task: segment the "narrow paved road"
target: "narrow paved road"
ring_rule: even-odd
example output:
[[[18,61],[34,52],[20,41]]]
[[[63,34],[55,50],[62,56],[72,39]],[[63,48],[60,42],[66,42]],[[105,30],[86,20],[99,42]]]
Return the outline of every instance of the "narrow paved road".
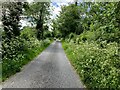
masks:
[[[79,77],[74,70],[67,58],[65,54],[63,48],[62,50],[62,46],[60,42],[54,42],[45,50],[34,60],[24,67],[24,69],[19,73],[18,73],[3,83],[3,88],[83,88],[83,86],[79,78]]]

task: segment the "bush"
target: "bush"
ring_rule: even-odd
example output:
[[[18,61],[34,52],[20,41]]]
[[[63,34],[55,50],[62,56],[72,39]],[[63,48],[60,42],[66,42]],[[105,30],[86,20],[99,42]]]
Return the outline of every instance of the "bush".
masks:
[[[35,36],[34,30],[33,30],[29,28],[25,28],[21,33],[21,35],[19,37],[13,38],[12,39],[7,41],[7,40],[4,39],[2,42],[2,72],[3,70],[2,75],[2,79],[3,81],[9,77],[10,76],[16,73],[17,72],[19,72],[23,66],[24,65],[28,63],[30,61],[41,52],[51,43],[51,41],[47,39],[42,41],[43,40],[39,41]]]
[[[20,34],[21,38],[25,38],[23,39],[28,40],[33,37],[34,39],[36,36],[36,30],[34,29],[32,29],[28,27],[25,27],[27,28],[23,28],[25,29],[21,31],[21,36]]]
[[[120,60],[118,52],[118,47],[117,43],[110,43],[106,45],[106,48],[100,48],[99,44],[95,43],[96,42],[91,43],[85,42],[80,42],[78,46],[78,44],[70,43],[65,43],[64,41],[63,46],[63,47],[70,61],[77,71],[85,85],[89,88],[112,88],[118,90],[119,87],[120,89],[120,84],[119,86],[120,81],[119,76],[120,78]]]
[[[96,40],[98,36],[99,35],[95,33],[98,31],[86,31],[80,35],[79,35],[78,39],[79,37],[80,41],[85,41],[83,42],[88,41],[88,42]]]

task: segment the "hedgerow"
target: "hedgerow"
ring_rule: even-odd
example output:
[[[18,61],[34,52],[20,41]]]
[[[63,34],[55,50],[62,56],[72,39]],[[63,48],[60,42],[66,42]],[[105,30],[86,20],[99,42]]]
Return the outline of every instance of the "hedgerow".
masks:
[[[10,76],[16,73],[17,72],[18,72],[22,69],[23,65],[27,64],[29,61],[34,60],[32,59],[36,56],[46,48],[51,42],[51,41],[47,39],[48,40],[43,40],[39,41],[35,36],[35,32],[34,34],[35,30],[34,29],[26,28],[22,31],[21,30],[21,35],[18,37],[13,38],[8,42],[5,41],[7,40],[3,40],[2,43],[2,79],[3,81],[7,79]]]
[[[106,48],[101,48],[100,45],[95,42],[81,42],[78,44],[72,43],[74,42],[69,43],[67,42],[63,42],[63,47],[71,63],[75,68],[82,80],[87,87],[88,88],[110,88],[118,90],[120,87],[120,78],[119,80],[120,74],[120,60],[118,48],[118,44],[114,42],[112,43],[106,44]]]

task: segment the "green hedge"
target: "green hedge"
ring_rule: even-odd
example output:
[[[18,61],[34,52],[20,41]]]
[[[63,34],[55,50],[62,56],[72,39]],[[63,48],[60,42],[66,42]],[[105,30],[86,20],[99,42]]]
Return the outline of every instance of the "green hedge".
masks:
[[[21,30],[21,35],[18,37],[16,37],[10,40],[11,41],[3,40],[2,43],[2,81],[6,80],[8,78],[12,75],[15,74],[15,73],[20,71],[23,66],[24,65],[28,63],[30,61],[34,59],[34,57],[35,57],[47,47],[51,42],[49,39],[41,40],[42,41],[37,40],[37,38],[35,36],[35,30],[30,28],[25,28],[22,32]]]
[[[101,48],[100,45],[94,42],[90,43],[86,42],[80,42],[79,44],[63,42],[63,47],[70,61],[75,68],[85,85],[89,88],[110,88],[118,90],[119,87],[120,89],[120,58],[118,54],[118,47],[117,43],[110,43],[106,45],[106,48]]]

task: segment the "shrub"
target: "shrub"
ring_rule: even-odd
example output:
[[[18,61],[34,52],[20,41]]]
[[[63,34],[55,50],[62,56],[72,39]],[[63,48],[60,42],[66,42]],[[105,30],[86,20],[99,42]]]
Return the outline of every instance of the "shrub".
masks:
[[[79,35],[78,39],[79,37],[80,41],[85,41],[83,42],[88,41],[90,41],[88,42],[95,40],[96,40],[97,36],[98,37],[95,33],[97,31],[86,31],[80,35]]]
[[[120,89],[120,84],[119,86],[120,81],[119,76],[120,78],[120,61],[118,49],[118,44],[116,43],[110,43],[106,45],[106,48],[100,48],[99,44],[98,44],[95,42],[91,43],[87,42],[80,42],[78,46],[78,44],[70,43],[65,43],[64,41],[63,46],[65,51],[70,61],[77,71],[85,85],[89,88],[112,88],[118,90],[119,87]]]
[[[4,39],[2,42],[2,72],[3,70],[2,75],[2,79],[3,81],[9,77],[10,76],[16,73],[17,72],[19,72],[23,66],[24,65],[28,63],[30,61],[41,52],[51,43],[51,41],[47,39],[42,41],[40,41],[35,37],[35,33],[34,30],[33,30],[29,28],[25,28],[21,33],[21,35],[19,37],[13,38],[9,41],[8,39],[8,41]]]

